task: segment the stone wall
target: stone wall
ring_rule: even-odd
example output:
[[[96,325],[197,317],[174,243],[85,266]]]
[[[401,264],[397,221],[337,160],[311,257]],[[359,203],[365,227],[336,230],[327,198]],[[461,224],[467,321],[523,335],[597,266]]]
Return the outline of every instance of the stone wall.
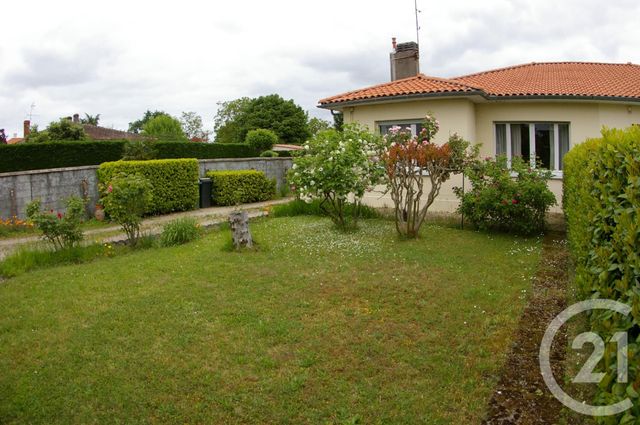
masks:
[[[0,218],[6,219],[15,215],[24,219],[26,205],[34,199],[41,199],[44,208],[64,212],[65,200],[72,195],[87,199],[87,207],[88,213],[92,214],[96,203],[99,199],[96,172],[98,166],[77,167],[37,170],[8,173],[0,173]],[[275,178],[279,189],[285,183],[286,173],[292,163],[291,158],[244,158],[240,159],[222,159],[200,160],[200,175],[203,176],[207,170],[229,170],[252,169],[263,171],[270,178]]]

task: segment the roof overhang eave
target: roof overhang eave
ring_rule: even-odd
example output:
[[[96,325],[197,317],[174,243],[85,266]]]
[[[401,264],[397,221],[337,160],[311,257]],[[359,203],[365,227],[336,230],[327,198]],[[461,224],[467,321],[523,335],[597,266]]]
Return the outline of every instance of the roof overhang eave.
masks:
[[[317,105],[318,108],[333,110],[340,110],[346,107],[356,106],[368,104],[393,103],[408,100],[417,100],[435,98],[451,98],[478,97],[487,98],[486,93],[479,91],[453,92],[423,93],[404,95],[387,96],[371,98],[340,102],[333,102]]]

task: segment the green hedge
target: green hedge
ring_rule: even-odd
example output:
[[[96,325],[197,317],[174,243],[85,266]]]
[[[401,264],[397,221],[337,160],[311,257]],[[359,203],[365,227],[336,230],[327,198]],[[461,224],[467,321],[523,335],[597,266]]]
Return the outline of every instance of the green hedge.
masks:
[[[206,173],[206,176],[212,179],[212,194],[213,202],[219,205],[234,205],[237,203],[249,203],[269,200],[274,198],[276,191],[276,183],[275,179],[268,179],[264,172],[253,170],[239,170],[237,171],[210,171]]]
[[[640,127],[633,127],[626,130],[604,129],[600,139],[592,139],[575,147],[565,156],[563,205],[568,225],[569,246],[576,266],[575,280],[581,297],[611,299],[630,305],[633,310],[629,316],[613,315],[608,310],[598,310],[591,313],[590,322],[591,329],[607,341],[616,331],[627,331],[629,336],[629,383],[640,382],[640,345],[637,339],[640,330]],[[632,409],[614,418],[603,419],[601,423],[611,424],[634,423],[632,418],[640,418],[640,403],[632,384],[616,383],[616,349],[606,350],[604,362],[608,365],[605,377],[598,387],[595,405],[609,405],[622,400],[631,395],[634,405]]]
[[[159,160],[137,161],[125,161],[109,162],[101,164],[98,170],[98,176],[101,191],[106,190],[106,185],[115,174],[139,174],[149,179],[153,187],[152,193],[153,197],[152,204],[147,212],[149,214],[163,214],[194,209],[198,206],[199,194],[198,186],[199,174],[199,165],[197,159],[163,159]]]
[[[190,158],[205,159],[228,158],[235,158],[258,157],[259,153],[245,144],[223,144],[209,143],[187,142],[156,142],[152,144],[158,153],[158,158]]]
[[[38,143],[25,143],[13,145],[0,145],[0,172],[11,172],[40,169],[59,168],[99,164],[103,162],[119,160],[122,156],[125,141],[89,141],[62,141],[60,142]]]
[[[125,141],[66,141],[64,142],[34,143],[25,143],[14,145],[0,145],[0,172],[7,172],[92,165],[96,165],[110,161],[116,161],[122,159]],[[158,154],[158,158],[189,158],[206,159],[259,157],[258,153],[246,144],[213,144],[189,142],[156,142],[152,144]]]

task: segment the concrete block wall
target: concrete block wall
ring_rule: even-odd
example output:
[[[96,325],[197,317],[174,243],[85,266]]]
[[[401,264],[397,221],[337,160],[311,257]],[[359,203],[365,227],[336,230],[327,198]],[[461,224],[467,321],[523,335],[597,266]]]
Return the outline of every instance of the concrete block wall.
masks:
[[[276,179],[278,190],[284,184],[286,184],[286,174],[292,165],[292,158],[238,158],[236,159],[218,159],[200,160],[200,173],[203,177],[207,171],[212,170],[218,171],[237,170],[254,170],[263,171],[267,177]]]
[[[71,196],[76,196],[87,199],[87,212],[92,215],[99,199],[97,173],[98,166],[75,167],[6,173],[0,173],[0,218],[6,219],[15,215],[21,218],[25,218],[26,212],[26,205],[33,200],[40,199],[45,209],[51,209],[65,213],[65,200]],[[291,158],[243,158],[239,159],[222,159],[200,160],[200,175],[204,176],[207,170],[231,170],[252,169],[263,171],[270,178],[275,178],[279,189],[286,181],[286,173],[292,164]]]

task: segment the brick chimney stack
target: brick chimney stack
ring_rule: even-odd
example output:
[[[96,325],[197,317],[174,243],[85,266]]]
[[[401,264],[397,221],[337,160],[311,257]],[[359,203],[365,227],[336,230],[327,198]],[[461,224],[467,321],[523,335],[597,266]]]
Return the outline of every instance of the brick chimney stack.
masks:
[[[77,113],[73,115],[73,123],[79,124],[80,123],[79,114]]]
[[[393,81],[415,76],[420,72],[419,67],[419,48],[417,42],[411,42],[397,43],[395,37],[392,40],[392,44],[393,50],[390,55],[390,62],[391,80]]]
[[[24,120],[23,127],[23,138],[26,138],[30,133],[30,124],[31,126],[30,120]]]

